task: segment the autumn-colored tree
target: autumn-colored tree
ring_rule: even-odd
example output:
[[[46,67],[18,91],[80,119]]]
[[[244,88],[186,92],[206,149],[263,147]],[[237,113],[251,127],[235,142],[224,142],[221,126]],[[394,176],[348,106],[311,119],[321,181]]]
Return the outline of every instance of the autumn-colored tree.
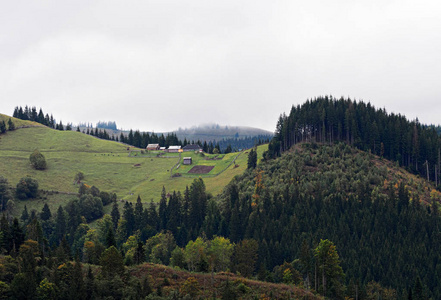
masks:
[[[39,299],[55,300],[59,298],[58,297],[56,290],[56,284],[49,282],[48,278],[44,278],[39,284],[36,291],[37,297]]]
[[[372,281],[367,284],[366,289],[366,296],[368,300],[375,300],[379,299],[388,300],[397,299],[397,295],[395,290],[388,288],[386,288],[382,287],[379,283]],[[411,298],[414,299],[416,298]]]
[[[188,295],[193,299],[197,298],[196,297],[200,292],[200,286],[198,281],[193,277],[189,277],[181,286],[180,288],[180,292],[183,297],[187,295]]]
[[[10,299],[10,287],[6,282],[0,281],[0,298],[1,300],[6,299]]]

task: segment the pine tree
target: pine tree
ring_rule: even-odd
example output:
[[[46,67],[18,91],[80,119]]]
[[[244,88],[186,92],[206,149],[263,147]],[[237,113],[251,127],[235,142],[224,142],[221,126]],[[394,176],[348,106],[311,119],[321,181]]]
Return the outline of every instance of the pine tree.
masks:
[[[131,235],[134,229],[135,225],[135,220],[133,208],[132,204],[126,201],[124,205],[123,212],[123,217],[127,223],[126,224],[127,228],[126,229],[126,238]]]
[[[90,300],[95,298],[95,279],[92,271],[90,266],[89,265],[84,285],[85,285],[85,292],[86,298],[84,299]]]
[[[148,211],[148,223],[154,230],[158,231],[160,227],[160,222],[158,214],[155,203],[151,199]]]
[[[343,291],[343,287],[342,282],[344,275],[343,271],[340,265],[340,260],[335,245],[331,241],[327,240],[321,240],[319,244],[314,251],[314,255],[317,261],[319,273],[322,279],[319,282],[319,288],[322,292],[325,297],[330,295],[334,297],[341,297]]]
[[[8,123],[8,130],[11,131],[15,130],[15,125],[12,121],[11,118],[9,118]]]
[[[42,211],[40,215],[40,218],[44,221],[45,221],[49,220],[52,216],[50,209],[47,203],[45,203],[42,209]]]
[[[159,211],[158,211],[160,222],[160,228],[162,229],[166,229],[167,227],[167,208],[166,191],[164,185],[161,194],[161,198],[159,204]]]
[[[118,222],[120,218],[120,214],[118,206],[118,204],[115,200],[112,207],[111,216],[114,229],[116,229],[118,224]]]
[[[6,131],[6,125],[3,119],[1,122],[0,120],[0,133],[5,133]]]
[[[166,214],[167,216],[167,229],[171,231],[175,237],[177,235],[178,229],[181,223],[181,194],[179,193],[173,192],[173,193],[170,197],[170,199],[168,205]]]
[[[125,272],[124,267],[123,257],[122,257],[120,252],[113,246],[111,246],[111,247],[105,250],[100,259],[100,263],[102,267],[101,271],[104,278],[114,277],[116,275],[122,276]]]
[[[251,149],[248,155],[248,159],[247,166],[248,169],[252,169],[256,168],[257,164],[257,149],[253,148],[254,149]]]
[[[57,211],[55,223],[55,229],[53,234],[55,243],[58,245],[64,236],[65,236],[67,227],[66,221],[66,217],[64,211],[64,210],[61,205],[60,205]]]
[[[106,236],[106,240],[105,244],[106,248],[108,248],[112,246],[116,246],[116,242],[114,232],[112,228],[108,228]]]
[[[25,205],[22,213],[20,219],[24,222],[26,222],[29,218],[29,214],[27,208],[27,206]]]
[[[143,212],[143,204],[142,204],[140,196],[138,195],[136,204],[135,205],[134,215],[135,221],[135,228],[136,230],[141,229],[144,227]]]

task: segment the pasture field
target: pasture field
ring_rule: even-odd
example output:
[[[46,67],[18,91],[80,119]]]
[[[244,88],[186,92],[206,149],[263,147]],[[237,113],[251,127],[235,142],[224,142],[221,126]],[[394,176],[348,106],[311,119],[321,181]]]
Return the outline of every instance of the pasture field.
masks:
[[[0,121],[4,121],[6,124],[7,129],[8,127],[8,122],[10,118],[13,123],[14,123],[15,127],[15,128],[30,127],[45,127],[45,126],[37,122],[23,120],[8,116],[0,113]]]
[[[37,180],[42,190],[76,193],[80,187],[74,183],[74,177],[79,172],[83,172],[85,176],[83,182],[89,185],[94,185],[103,191],[116,193],[119,199],[135,201],[139,194],[143,202],[159,201],[163,185],[168,191],[184,191],[186,186],[191,184],[194,179],[199,176],[203,177],[208,192],[214,195],[220,193],[225,185],[235,176],[243,173],[247,165],[247,152],[219,155],[219,159],[207,160],[198,154],[192,153],[182,153],[181,158],[177,153],[169,154],[165,157],[129,156],[128,146],[117,142],[103,140],[81,133],[73,131],[58,131],[42,126],[18,129],[0,136],[0,175],[6,178],[11,186],[15,187],[21,177],[29,176]],[[54,213],[58,206],[74,196],[56,193],[42,195],[42,199],[26,201],[16,203],[16,212],[21,211],[26,203],[29,211],[33,208],[40,211],[45,202],[49,203],[51,209]],[[188,172],[195,164],[216,166],[209,174],[217,174],[226,168],[237,155],[237,160],[218,176],[212,177],[206,177],[202,175],[171,177],[171,169],[180,162],[180,168],[172,172]],[[45,157],[47,162],[47,169],[43,171],[34,170],[30,165],[28,156],[37,148]],[[183,157],[191,155],[194,159],[193,164],[184,168],[182,163]],[[263,145],[258,148],[259,158],[267,146]],[[212,154],[205,157],[212,158]]]

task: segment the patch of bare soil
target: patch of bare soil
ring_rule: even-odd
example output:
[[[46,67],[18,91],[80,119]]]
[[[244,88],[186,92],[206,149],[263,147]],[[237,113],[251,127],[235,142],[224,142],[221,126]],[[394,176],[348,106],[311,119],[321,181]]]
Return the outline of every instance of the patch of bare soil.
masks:
[[[215,166],[195,166],[187,173],[198,174],[206,174],[210,172],[214,167]]]

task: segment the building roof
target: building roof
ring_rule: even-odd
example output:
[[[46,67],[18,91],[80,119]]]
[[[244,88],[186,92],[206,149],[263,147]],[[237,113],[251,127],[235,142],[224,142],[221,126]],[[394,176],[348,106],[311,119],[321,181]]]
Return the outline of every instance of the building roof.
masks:
[[[182,148],[185,150],[198,150],[202,148],[197,144],[189,144],[185,146]]]
[[[192,157],[185,157],[182,159],[187,160],[192,160]]]
[[[181,149],[181,146],[169,146],[168,150],[177,150]]]

